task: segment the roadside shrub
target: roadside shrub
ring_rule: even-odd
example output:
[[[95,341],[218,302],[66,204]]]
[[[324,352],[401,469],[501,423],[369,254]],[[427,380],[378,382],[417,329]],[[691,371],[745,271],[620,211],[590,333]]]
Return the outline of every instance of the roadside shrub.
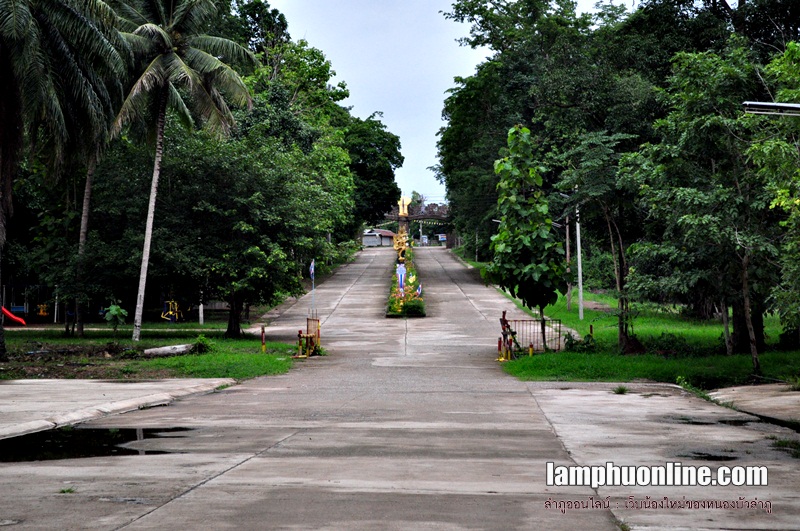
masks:
[[[571,334],[565,334],[565,343],[564,350],[570,352],[585,353],[597,351],[597,345],[593,335],[588,334],[582,339],[577,339]]]
[[[207,353],[213,350],[213,345],[211,341],[202,334],[197,336],[192,349],[192,353],[201,354]]]

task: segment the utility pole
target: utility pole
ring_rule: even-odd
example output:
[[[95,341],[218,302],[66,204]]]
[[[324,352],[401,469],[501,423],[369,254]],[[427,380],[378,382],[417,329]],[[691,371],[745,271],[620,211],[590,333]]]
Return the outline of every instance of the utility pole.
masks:
[[[576,235],[577,255],[578,277],[578,286],[579,308],[579,319],[583,320],[584,317],[583,296],[582,263],[581,258],[581,247],[580,224],[579,208],[576,205]]]
[[[570,250],[570,220],[568,214],[566,217],[566,260],[569,265],[571,257]],[[572,295],[572,282],[568,283],[567,300],[567,311],[571,311]]]

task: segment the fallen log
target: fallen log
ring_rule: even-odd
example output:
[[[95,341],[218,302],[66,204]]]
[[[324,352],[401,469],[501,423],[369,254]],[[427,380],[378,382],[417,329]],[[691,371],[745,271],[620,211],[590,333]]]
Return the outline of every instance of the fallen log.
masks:
[[[143,356],[150,356],[154,357],[159,356],[171,356],[189,353],[194,348],[194,344],[183,344],[179,345],[176,345],[147,349],[143,351]]]

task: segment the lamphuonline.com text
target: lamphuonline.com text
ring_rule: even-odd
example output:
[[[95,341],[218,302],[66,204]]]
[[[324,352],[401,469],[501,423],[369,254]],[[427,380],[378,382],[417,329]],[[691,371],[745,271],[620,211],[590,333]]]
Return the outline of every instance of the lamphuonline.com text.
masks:
[[[594,489],[604,486],[768,486],[768,470],[766,466],[721,466],[714,468],[707,466],[684,465],[679,462],[667,462],[663,465],[651,466],[621,466],[608,461],[605,465],[582,466],[572,465],[557,465],[553,462],[546,462],[546,485],[551,486],[589,486]]]

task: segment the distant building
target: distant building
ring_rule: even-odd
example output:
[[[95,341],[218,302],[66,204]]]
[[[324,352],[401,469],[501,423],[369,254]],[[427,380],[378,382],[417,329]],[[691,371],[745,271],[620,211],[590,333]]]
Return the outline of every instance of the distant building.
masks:
[[[393,240],[395,233],[391,231],[382,229],[367,229],[362,236],[362,244],[366,247],[378,247],[380,246],[393,247]]]

